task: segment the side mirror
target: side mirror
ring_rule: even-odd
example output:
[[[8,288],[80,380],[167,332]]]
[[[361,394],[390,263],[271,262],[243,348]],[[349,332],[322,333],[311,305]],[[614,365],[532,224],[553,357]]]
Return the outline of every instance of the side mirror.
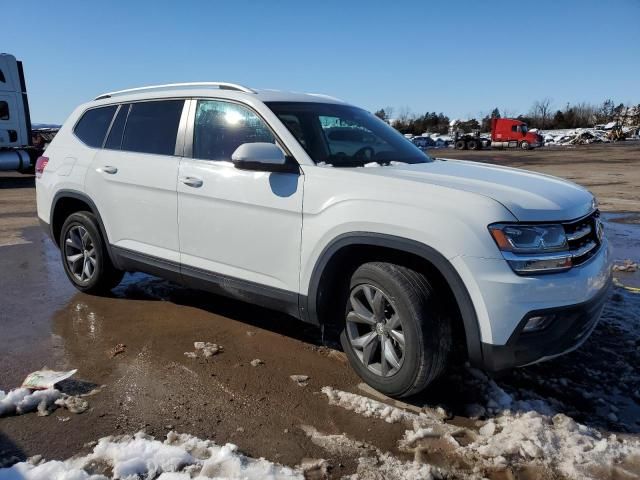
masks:
[[[257,142],[255,143],[245,143],[240,145],[233,153],[231,158],[236,168],[240,169],[261,171],[278,172],[298,172],[297,166],[287,162],[287,159],[284,153],[277,145],[270,143]]]

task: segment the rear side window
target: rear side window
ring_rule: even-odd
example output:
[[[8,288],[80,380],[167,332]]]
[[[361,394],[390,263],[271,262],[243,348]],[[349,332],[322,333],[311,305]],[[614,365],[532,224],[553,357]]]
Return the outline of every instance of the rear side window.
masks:
[[[112,125],[107,139],[103,148],[110,149],[119,150],[121,147],[124,130],[127,118],[129,112],[130,104],[122,104]]]
[[[4,74],[2,70],[0,68],[0,82],[5,83],[6,83],[6,79]]]
[[[114,114],[118,106],[108,106],[88,110],[81,118],[74,128],[74,133],[82,142],[91,147],[98,148],[102,147],[106,134]]]
[[[4,101],[0,101],[0,120],[9,120],[10,117],[9,110],[8,102]]]
[[[165,101],[151,101],[132,104],[127,120],[122,141],[122,150],[161,155],[174,155],[178,128],[184,100],[169,100]]]
[[[193,145],[193,157],[199,159],[226,161],[230,161],[232,153],[243,143],[263,142],[275,143],[275,138],[269,128],[261,118],[248,108],[233,103],[213,100],[199,100],[197,106],[195,118]]]

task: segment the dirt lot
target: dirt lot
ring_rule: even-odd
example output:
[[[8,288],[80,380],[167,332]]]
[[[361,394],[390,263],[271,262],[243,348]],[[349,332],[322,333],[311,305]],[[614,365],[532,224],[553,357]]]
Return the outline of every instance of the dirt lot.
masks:
[[[171,430],[213,440],[218,444],[233,443],[246,455],[294,467],[309,459],[326,459],[331,465],[327,475],[336,478],[357,472],[364,478],[428,478],[428,473],[449,478],[484,476],[494,479],[528,478],[639,478],[640,457],[615,453],[640,435],[640,294],[617,287],[592,338],[579,350],[555,361],[522,369],[495,382],[466,366],[455,367],[426,393],[403,404],[382,398],[363,388],[340,352],[324,344],[318,330],[271,311],[191,290],[143,274],[128,275],[110,298],[78,294],[65,277],[56,248],[37,226],[33,178],[0,173],[0,390],[10,391],[20,385],[27,373],[44,367],[79,370],[74,379],[59,386],[65,392],[88,395],[89,410],[79,415],[60,408],[47,417],[30,414],[0,418],[0,468],[37,454],[47,459],[64,459],[92,448],[86,444],[106,436],[145,432],[161,440]],[[617,258],[640,260],[640,143],[533,151],[477,152],[433,151],[433,156],[470,159],[529,169],[568,178],[589,187],[600,199]],[[578,453],[567,446],[569,433],[583,432],[606,441],[598,455],[578,463]],[[519,447],[499,455],[474,447],[489,438],[480,428],[497,424],[496,444],[515,441]],[[209,358],[185,356],[199,340],[223,345],[225,351]],[[548,452],[543,441],[539,456],[529,452],[525,435],[540,427],[540,437],[554,444]],[[557,412],[585,425],[586,430],[568,428],[560,433]],[[638,285],[637,274],[618,274],[621,283]],[[510,425],[520,425],[517,435],[502,439],[497,432],[509,432]],[[296,373],[311,377],[304,387],[289,378]],[[413,459],[436,466],[418,471]],[[422,432],[413,442],[404,435],[407,430]],[[263,360],[263,365],[252,366],[253,359]]]

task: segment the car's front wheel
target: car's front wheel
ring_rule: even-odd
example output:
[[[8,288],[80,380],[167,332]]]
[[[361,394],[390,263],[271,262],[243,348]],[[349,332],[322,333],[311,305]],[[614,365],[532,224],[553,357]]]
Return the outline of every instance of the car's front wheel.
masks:
[[[115,287],[122,279],[124,272],[116,269],[111,262],[95,216],[89,212],[82,211],[71,214],[63,224],[59,241],[62,260],[66,274],[75,287],[81,291],[88,293],[105,293]]]
[[[437,298],[437,294],[426,276],[403,266],[381,262],[372,262],[361,265],[352,276],[346,308],[344,329],[341,336],[341,343],[353,368],[372,387],[388,395],[402,397],[417,393],[425,388],[443,371],[451,349],[452,337],[450,322]]]

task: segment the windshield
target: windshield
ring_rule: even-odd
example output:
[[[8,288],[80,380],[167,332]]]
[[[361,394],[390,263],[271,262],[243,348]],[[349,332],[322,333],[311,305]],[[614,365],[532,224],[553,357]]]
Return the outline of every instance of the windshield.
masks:
[[[373,163],[388,165],[396,162],[412,164],[430,162],[430,158],[394,129],[372,114],[361,109],[346,105],[309,102],[268,102],[267,106],[275,113],[310,156],[318,164],[327,164],[337,167],[355,167]]]

